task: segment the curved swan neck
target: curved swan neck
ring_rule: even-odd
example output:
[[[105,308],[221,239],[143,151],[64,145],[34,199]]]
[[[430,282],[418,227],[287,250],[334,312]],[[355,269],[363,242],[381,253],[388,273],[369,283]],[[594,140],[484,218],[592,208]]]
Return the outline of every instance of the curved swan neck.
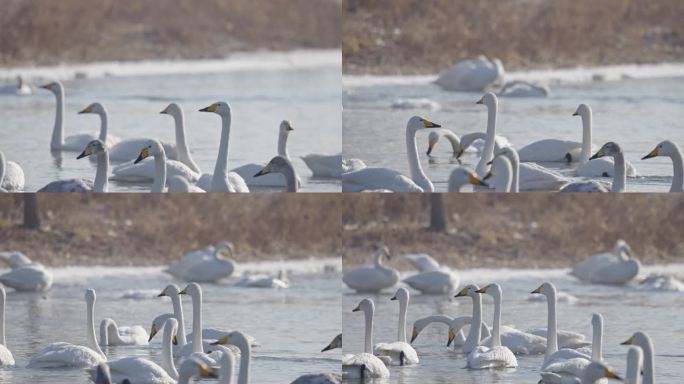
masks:
[[[171,295],[171,298],[174,311],[174,316],[178,322],[177,329],[177,342],[179,347],[186,345],[187,341],[185,330],[184,316],[182,308],[182,303],[180,295],[177,293]]]
[[[681,151],[678,147],[674,146],[674,153],[670,156],[672,160],[673,164],[673,178],[671,187],[669,192],[680,192],[684,191],[684,171],[683,160]]]
[[[277,154],[280,156],[284,157],[289,160],[290,159],[287,147],[287,143],[289,135],[289,131],[287,130],[283,130],[279,132],[279,134],[277,148]]]
[[[643,356],[643,375],[642,379],[644,384],[655,384],[655,370],[653,356],[653,346],[651,340],[646,340],[640,345],[638,345],[642,348]]]
[[[407,155],[411,177],[415,183],[419,186],[426,192],[434,192],[434,187],[432,183],[425,174],[420,163],[417,146],[416,137],[417,130],[409,125],[407,125],[406,132],[406,137],[405,139],[406,143]]]
[[[517,153],[512,152],[515,150],[511,148],[511,152],[509,152],[507,157],[511,164],[512,171],[511,188],[511,192],[519,192],[519,185],[520,163]]]
[[[547,295],[548,307],[548,313],[547,336],[547,346],[545,356],[545,363],[547,362],[549,357],[554,353],[558,351],[557,340],[557,335],[556,304],[556,294],[555,289]]]
[[[493,329],[492,338],[492,347],[496,347],[501,346],[501,339],[500,335],[501,319],[502,294],[500,291],[495,291],[493,295],[495,308],[494,311]]]
[[[398,341],[407,343],[406,332],[407,310],[409,299],[402,296],[399,301],[400,309],[399,313],[398,330]]]
[[[5,329],[5,311],[6,293],[4,288],[0,288],[0,345],[6,346]]]
[[[162,368],[174,379],[176,380],[180,377],[174,363],[173,359],[172,348],[172,339],[174,334],[177,328],[170,324],[168,319],[164,326],[164,332],[162,342],[162,351],[161,360]]]
[[[104,106],[100,106],[102,107],[102,111],[99,115],[101,122],[100,130],[99,134],[99,138],[103,143],[107,143],[106,138],[107,140],[108,124],[108,114]]]
[[[603,324],[602,320],[598,320],[600,321],[593,327],[592,342],[592,360],[598,362],[602,361],[602,344]]]
[[[96,174],[94,182],[94,192],[107,192],[108,188],[109,157],[108,152],[104,151],[97,155],[97,167]]]
[[[55,121],[52,134],[51,143],[51,149],[60,149],[64,144],[64,130],[63,126],[64,112],[64,89],[60,86],[54,94],[56,99],[56,108]]]
[[[155,168],[155,178],[150,191],[156,193],[163,192],[166,184],[167,171],[166,168],[166,156],[163,150],[159,154],[154,156]]]
[[[230,112],[224,115],[221,115],[222,123],[222,128],[219,151],[212,179],[212,190],[219,190],[225,181],[225,173],[227,166],[227,162],[231,121],[232,117]]]
[[[178,160],[185,164],[194,171],[200,173],[200,168],[194,161],[187,146],[185,131],[185,123],[183,110],[179,108],[172,115],[174,119],[175,127],[176,148],[177,152]]]
[[[364,352],[372,354],[373,352],[373,345],[372,341],[373,331],[373,310],[364,311],[365,321],[365,337]]]
[[[240,361],[240,365],[238,377],[238,384],[248,384],[250,375],[251,351],[251,347],[247,341],[244,337],[245,336],[241,336],[236,344],[240,350],[241,354]]]
[[[202,334],[202,312],[201,314],[202,306],[202,295],[201,291],[196,295],[192,295],[193,315],[193,326],[192,324],[193,332],[193,352],[204,353],[203,345]]]
[[[479,176],[484,176],[488,171],[490,167],[486,164],[493,159],[494,145],[496,133],[496,121],[497,117],[498,103],[494,103],[493,105],[487,105],[488,111],[487,127],[484,148],[480,160],[477,165],[476,170]]]
[[[622,192],[626,191],[626,165],[624,157],[624,154],[621,152],[614,156],[614,178],[611,190],[613,192]]]
[[[479,294],[472,297],[473,304],[472,319],[470,328],[469,333],[464,346],[464,351],[468,353],[476,348],[480,341],[481,337],[481,326],[482,322],[481,315],[482,317],[481,304],[481,298]]]
[[[450,142],[452,149],[454,155],[458,153],[460,149],[461,142],[457,135],[452,132],[447,130],[443,134],[446,139]]]
[[[101,349],[96,339],[95,327],[94,318],[94,301],[87,301],[87,324],[86,324],[88,347],[96,352],[106,359],[106,356]]]
[[[591,155],[592,147],[592,114],[591,110],[587,110],[587,111],[581,114],[582,124],[583,128],[582,141],[581,158],[580,163],[583,164],[590,160],[589,159]]]

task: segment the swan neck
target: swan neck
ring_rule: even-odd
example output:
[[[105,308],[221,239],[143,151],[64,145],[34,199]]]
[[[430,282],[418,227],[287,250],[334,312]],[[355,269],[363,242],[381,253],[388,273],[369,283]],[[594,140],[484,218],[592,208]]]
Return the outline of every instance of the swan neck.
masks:
[[[0,185],[4,179],[5,174],[6,170],[6,160],[4,154],[5,153],[0,152]]]
[[[200,169],[198,165],[193,160],[187,145],[185,133],[185,125],[184,114],[182,110],[178,110],[173,116],[175,125],[176,149],[177,151],[178,160],[185,164],[195,172],[199,173]]]
[[[164,331],[162,343],[162,353],[161,358],[162,368],[175,380],[179,379],[179,375],[174,363],[173,359],[172,350],[172,340],[175,329],[167,322],[164,326]]]
[[[214,170],[212,182],[212,187],[216,186],[211,190],[219,190],[220,186],[216,183],[223,183],[225,178],[225,173],[227,166],[227,161],[229,142],[229,138],[231,126],[231,115],[221,115],[222,123],[222,128],[219,151]]]
[[[468,353],[475,349],[479,343],[481,338],[481,326],[482,322],[481,315],[482,317],[481,306],[481,298],[478,293],[476,296],[472,297],[473,303],[473,307],[471,323],[469,333],[464,346],[464,352]]]
[[[101,152],[97,156],[97,167],[95,179],[94,184],[94,192],[107,192],[108,186],[108,178],[109,158],[108,151]]]
[[[289,160],[290,159],[289,154],[287,148],[287,144],[289,133],[289,131],[285,130],[281,132],[280,131],[279,135],[277,147],[277,151],[278,155],[284,157]]]
[[[298,184],[296,172],[292,166],[288,166],[282,173],[285,178],[286,184],[286,191],[289,192],[298,192]]]
[[[547,346],[545,356],[545,363],[547,362],[549,357],[554,353],[558,351],[557,340],[557,332],[556,325],[557,327],[556,312],[556,294],[554,290],[547,296],[548,306],[548,313],[547,336]]]
[[[166,168],[166,156],[164,152],[154,156],[155,168],[155,176],[154,181],[151,187],[151,192],[163,192],[166,184],[167,171]]]
[[[432,183],[425,174],[420,163],[417,146],[416,137],[417,130],[407,125],[405,142],[406,144],[408,161],[411,177],[415,183],[419,186],[426,192],[434,192],[434,187]]]
[[[183,347],[187,343],[187,339],[186,335],[185,330],[184,316],[182,308],[182,303],[180,295],[177,293],[171,296],[174,312],[174,316],[178,322],[177,331],[177,342],[179,347]]]
[[[592,341],[592,360],[598,362],[602,361],[602,341],[603,325],[600,321],[598,325],[597,323],[593,328]]]
[[[87,304],[87,325],[86,323],[88,347],[90,348],[106,359],[106,356],[101,349],[96,339],[95,327],[94,320],[94,302],[88,301]]]
[[[679,148],[675,146],[675,153],[671,156],[673,164],[673,179],[671,187],[670,192],[680,192],[684,191],[684,170],[682,154]]]
[[[496,133],[496,123],[498,106],[495,104],[493,105],[488,105],[488,111],[487,128],[485,138],[485,145],[480,160],[477,165],[476,170],[479,176],[484,176],[488,171],[490,167],[486,164],[493,159],[494,145]]]
[[[655,384],[655,371],[653,354],[653,350],[651,342],[647,341],[645,345],[641,345],[643,353],[643,384]]]
[[[5,308],[6,294],[3,288],[0,292],[0,345],[6,346],[5,329]]]
[[[495,192],[511,192],[512,180],[512,170],[509,164],[504,165],[506,166],[502,166],[502,170],[501,174],[497,178],[496,187]]]
[[[408,299],[402,299],[399,304],[400,304],[399,320],[398,325],[398,341],[406,343],[407,342],[406,333],[407,309],[408,305]]]
[[[221,348],[222,354],[220,366],[219,381],[222,384],[231,384],[232,382],[233,370],[234,360],[231,355],[229,358],[229,353],[233,353],[226,348]]]
[[[614,156],[614,178],[611,190],[613,192],[624,192],[626,189],[626,165],[624,157],[624,154],[621,152]]]
[[[364,311],[365,321],[365,339],[364,352],[372,354],[373,352],[372,344],[373,328],[373,311]]]
[[[455,155],[460,151],[460,147],[461,143],[459,139],[453,132],[449,131],[447,131],[444,135],[450,143],[452,148],[453,154]]]
[[[583,129],[582,140],[581,161],[580,159],[581,164],[586,163],[589,159],[591,155],[592,147],[592,115],[591,111],[586,112],[581,115]]]
[[[202,301],[202,296],[201,292],[196,296],[198,297],[192,296],[193,314],[193,339],[192,344],[193,352],[203,353],[202,332],[202,315],[201,311]]]
[[[238,377],[238,384],[248,384],[249,382],[250,371],[251,353],[251,347],[246,340],[241,340],[238,344],[241,353],[240,362],[240,367]]]
[[[99,114],[101,122],[100,130],[99,134],[99,138],[102,142],[107,143],[106,138],[107,138],[108,126],[108,118],[107,111],[103,109],[102,113]]]
[[[51,143],[51,149],[60,149],[64,144],[63,120],[64,118],[64,90],[60,87],[59,91],[55,93],[56,101],[56,107],[55,120],[52,134]]]
[[[496,347],[501,346],[500,328],[501,324],[501,312],[502,298],[501,293],[495,293],[494,300],[495,304],[493,325],[492,342],[492,347]]]
[[[520,165],[519,158],[516,156],[507,156],[511,164],[512,171],[511,188],[511,192],[515,192],[515,193],[519,192],[519,185]]]

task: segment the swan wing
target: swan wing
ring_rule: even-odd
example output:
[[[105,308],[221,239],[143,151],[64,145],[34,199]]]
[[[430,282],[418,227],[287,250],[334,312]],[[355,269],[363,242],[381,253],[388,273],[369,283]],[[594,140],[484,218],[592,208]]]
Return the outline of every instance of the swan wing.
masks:
[[[42,188],[37,191],[39,192],[88,192],[93,190],[94,184],[92,180],[86,179],[71,179],[67,180],[62,180],[54,181],[48,184]]]
[[[342,168],[341,172],[344,173],[351,172],[353,171],[362,169],[367,167],[367,165],[360,159],[354,158],[350,158],[352,159],[342,159]],[[336,176],[339,177],[339,175]]]
[[[411,345],[405,342],[393,342],[391,343],[379,343],[374,346],[374,354],[378,356],[386,356],[390,358],[390,365],[410,365],[419,363],[419,359],[416,351]]]
[[[394,273],[388,273],[380,268],[376,268],[373,266],[363,266],[348,272],[343,275],[343,282],[351,288],[360,292],[374,292],[394,286],[398,280],[398,275],[395,270]]]
[[[628,260],[618,260],[614,263],[609,264],[599,268],[592,273],[590,277],[590,280],[595,283],[606,284],[623,284],[627,283],[633,279],[638,275],[640,268],[640,264],[638,260],[634,259]]]
[[[509,327],[502,327],[501,335],[501,344],[511,350],[515,354],[528,355],[543,354],[546,350],[546,338],[544,337],[525,332]],[[488,347],[491,347],[491,337],[487,337],[481,341],[480,345]]]
[[[344,183],[343,188],[348,184],[353,184],[356,186],[350,186],[349,189],[361,188],[357,190],[378,189],[386,189],[395,192],[423,192],[423,189],[416,184],[412,179],[396,171],[386,168],[380,168],[369,167],[359,170],[342,174],[341,177]]]
[[[127,327],[119,327],[118,330],[119,334],[119,338],[123,340],[126,345],[148,345],[149,336],[143,327],[139,325]]]
[[[576,264],[572,269],[571,274],[581,279],[586,280],[590,280],[592,273],[596,270],[610,265],[618,261],[617,257],[611,253],[602,253],[600,254],[591,255],[581,262]]]
[[[568,184],[561,188],[559,192],[593,192],[604,193],[610,191],[610,186],[606,186],[605,184],[591,180],[593,181],[580,182],[576,182]]]
[[[339,178],[342,171],[342,154],[332,155],[310,154],[301,158],[311,171],[314,177],[327,178]]]
[[[16,268],[4,274],[0,275],[0,281],[6,286],[13,288],[18,291],[33,291],[35,292],[48,290],[52,286],[53,280],[52,273],[40,265],[34,265],[30,265]]]
[[[568,179],[563,176],[559,173],[535,163],[521,163],[519,169],[519,185],[521,190],[558,190],[563,186],[568,183]]]
[[[361,353],[354,355],[346,355],[343,360],[343,377],[348,379],[365,377],[364,378],[390,378],[390,373],[386,366],[378,357],[368,353]]]
[[[141,383],[158,384],[175,384],[176,382],[164,369],[152,361],[138,357],[128,357],[109,362],[108,363],[113,382],[119,383],[127,379],[133,384]]]
[[[223,278],[229,277],[233,272],[235,268],[233,261],[228,259],[217,259],[211,258],[204,261],[193,264],[184,270],[179,272],[177,276],[189,281],[198,282],[213,282]]]
[[[472,351],[472,352],[468,354],[467,363],[468,368],[473,369],[504,368],[510,368],[517,367],[517,359],[510,349],[504,346],[502,346],[491,348],[483,346],[479,346]]]
[[[451,292],[458,287],[459,281],[458,277],[448,271],[436,270],[417,273],[403,280],[409,286],[424,293],[435,294],[442,294]]]
[[[567,162],[566,154],[581,147],[582,144],[578,142],[555,139],[545,139],[543,140],[537,141],[524,146],[518,151],[519,157],[521,162]]]
[[[63,342],[58,342],[49,345],[30,358],[27,368],[61,368],[65,367],[78,368],[82,368],[91,367],[106,361],[101,355],[91,349],[86,347]]]
[[[567,359],[556,360],[542,368],[542,372],[551,372],[563,376],[569,376],[577,378],[582,378],[584,375],[584,371],[591,362],[591,360],[585,357],[576,357]]]

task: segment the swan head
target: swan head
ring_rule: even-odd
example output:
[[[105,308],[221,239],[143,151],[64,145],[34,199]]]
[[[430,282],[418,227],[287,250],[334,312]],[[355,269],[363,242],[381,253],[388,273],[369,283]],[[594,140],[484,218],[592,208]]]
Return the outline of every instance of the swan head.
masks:
[[[174,103],[170,103],[165,109],[160,112],[160,114],[166,114],[176,117],[174,116],[179,116],[182,114],[182,110],[180,106],[178,104]]]
[[[496,153],[495,152],[494,157],[500,156],[504,156],[509,159],[510,163],[515,163],[513,162],[519,163],[519,156],[517,152],[514,148],[508,146],[501,149]]]
[[[375,245],[374,258],[375,259],[379,260],[382,256],[384,256],[389,260],[391,260],[391,254],[388,247],[384,245],[381,244]]]
[[[627,242],[622,239],[618,239],[615,244],[613,250],[613,254],[618,257],[622,259],[626,257],[627,258],[631,257],[633,254],[633,252],[631,248]]]
[[[216,341],[211,343],[211,345],[224,345],[229,344],[234,345],[240,348],[240,349],[245,348],[250,348],[250,343],[245,334],[239,331],[233,331],[222,337]]]
[[[637,331],[627,340],[621,343],[621,345],[635,345],[641,347],[642,351],[647,349],[651,351],[653,350],[652,342],[649,336],[643,332]]]
[[[272,158],[266,166],[254,175],[254,177],[259,177],[271,173],[284,173],[293,169],[292,163],[286,158],[282,156],[277,156]]]
[[[235,248],[231,241],[223,240],[218,243],[215,247],[216,256],[217,255],[218,255],[225,251],[228,253],[229,257],[234,258],[235,256]]]
[[[353,312],[357,312],[362,311],[365,313],[373,313],[375,309],[374,302],[370,299],[365,299],[361,300],[357,306],[351,311]]]
[[[676,144],[668,140],[665,140],[657,145],[654,149],[641,159],[643,160],[659,156],[672,156],[677,154],[681,154],[680,150]]]
[[[595,382],[602,378],[611,378],[622,381],[622,378],[616,374],[613,370],[602,363],[598,362],[591,362],[586,368],[584,372],[584,378],[582,382]]]
[[[475,297],[480,293],[478,293],[479,287],[476,285],[472,284],[465,287],[454,296],[454,297],[458,298],[459,297],[469,296],[474,298]]]
[[[172,297],[177,295],[181,292],[178,286],[174,284],[168,284],[161,292],[161,293],[157,295],[157,297],[161,297],[168,296]]]
[[[222,116],[230,116],[231,114],[231,108],[229,104],[226,102],[220,101],[214,103],[207,107],[203,108],[198,111],[203,112],[210,112],[218,114]]]
[[[90,141],[80,155],[77,156],[77,160],[78,159],[94,155],[98,155],[107,151],[105,144],[99,139],[94,140]]]
[[[57,94],[63,92],[63,87],[62,83],[58,81],[54,81],[49,83],[42,86],[40,86],[40,88],[48,90],[55,94]]]
[[[207,365],[203,363],[198,360],[192,358],[188,358],[183,361],[180,365],[178,372],[179,376],[179,382],[191,382],[190,379],[195,378],[202,378],[215,377],[215,375]]]
[[[102,115],[106,114],[106,111],[103,105],[97,102],[93,103],[92,103],[82,110],[77,113],[80,114],[93,114]]]
[[[441,135],[438,131],[439,130],[435,131],[434,130],[429,133],[428,140],[428,146],[427,155],[429,156],[434,148],[435,144],[436,145],[440,139]]]
[[[87,303],[92,305],[93,304],[95,303],[96,299],[96,294],[94,290],[92,289],[87,289],[85,293],[85,298]]]
[[[502,289],[500,285],[496,283],[492,283],[487,285],[476,291],[477,293],[484,294],[488,294],[492,296],[501,295],[502,291]]]
[[[320,351],[323,352],[337,348],[342,348],[342,334],[340,333],[324,348]]]
[[[195,298],[200,296],[202,292],[200,285],[196,283],[192,282],[187,285],[184,289],[179,292],[179,294],[187,294],[192,297]]]
[[[134,164],[136,164],[148,157],[153,156],[155,157],[164,154],[164,150],[162,144],[157,140],[149,140],[146,144],[141,150],[139,156],[135,159]]]
[[[622,154],[622,149],[617,143],[613,142],[607,142],[601,147],[597,153],[593,155],[590,159],[591,160],[607,156],[612,157]]]
[[[395,294],[390,300],[394,301],[397,300],[401,302],[408,302],[409,298],[409,291],[405,288],[402,287],[397,290]]]
[[[287,133],[294,130],[291,121],[287,120],[283,120],[280,124],[279,128],[279,132],[282,134]]]
[[[492,92],[487,92],[475,103],[477,104],[481,104],[487,106],[488,108],[497,106],[498,104],[498,99],[496,95]]]
[[[573,114],[573,116],[581,116],[583,117],[590,116],[592,112],[590,107],[588,105],[584,104],[580,104],[576,110]]]
[[[442,126],[420,116],[412,116],[408,121],[407,125],[407,129],[410,130],[415,131],[428,128],[439,128]]]
[[[554,295],[554,297],[556,293],[556,289],[555,287],[552,283],[548,282],[545,282],[537,288],[530,293],[535,294],[542,294],[548,297],[549,296]]]
[[[477,186],[481,186],[490,187],[487,183],[478,178],[476,174],[468,169],[463,167],[456,167],[451,173],[448,181],[449,191],[455,191],[460,190],[460,187],[464,185],[471,184]]]
[[[599,313],[596,313],[592,314],[591,324],[594,329],[602,329],[603,327],[603,316]]]
[[[153,338],[159,331],[161,329],[165,326],[164,325],[168,319],[173,318],[175,319],[175,315],[168,313],[160,315],[159,315],[153,319],[152,324],[150,329],[148,342],[150,342]]]

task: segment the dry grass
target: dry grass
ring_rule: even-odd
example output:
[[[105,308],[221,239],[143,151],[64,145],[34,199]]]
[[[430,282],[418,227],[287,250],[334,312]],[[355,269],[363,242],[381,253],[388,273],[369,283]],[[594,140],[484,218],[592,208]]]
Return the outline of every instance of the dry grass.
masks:
[[[508,69],[627,63],[679,61],[684,60],[684,2],[679,0],[642,1],[638,0],[507,0],[343,0],[343,56],[345,73],[371,73],[384,74],[435,73],[460,60],[482,54],[492,57],[500,57]]]
[[[237,50],[315,48],[335,48],[340,46],[341,32],[341,0],[144,0],[0,0],[0,65],[117,60],[135,60],[161,58],[195,58],[222,57]]]
[[[546,193],[509,195],[499,194],[444,195],[450,228],[449,233],[433,233],[425,229],[429,220],[429,200],[427,196],[412,194],[380,195],[348,194],[343,197],[343,217],[344,229],[342,239],[344,268],[368,262],[371,245],[384,242],[396,254],[425,252],[453,267],[557,267],[570,265],[593,253],[611,249],[616,239],[621,238],[627,240],[643,263],[684,262],[684,244],[681,240],[681,230],[684,226],[684,197],[677,195],[650,194],[600,195],[544,194]]]
[[[235,244],[241,259],[260,260],[339,255],[341,201],[333,194],[261,194],[243,195],[209,194],[205,196],[125,194],[99,195],[39,195],[43,231],[31,231],[20,227],[23,212],[21,195],[9,195],[0,197],[0,242],[3,250],[20,250],[35,260],[51,265],[164,265],[190,251],[223,240],[230,240]]]

